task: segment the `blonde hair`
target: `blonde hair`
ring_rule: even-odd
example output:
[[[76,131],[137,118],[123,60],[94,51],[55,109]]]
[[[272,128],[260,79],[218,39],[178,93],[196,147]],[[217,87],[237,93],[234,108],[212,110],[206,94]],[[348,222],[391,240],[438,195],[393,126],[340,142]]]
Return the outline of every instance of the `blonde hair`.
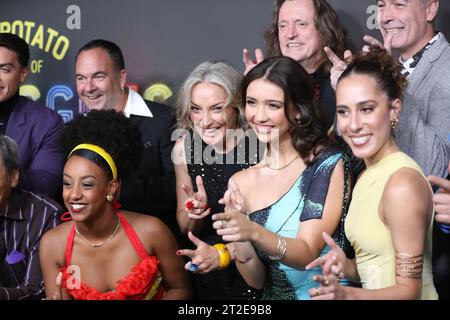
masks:
[[[227,124],[230,120],[226,118],[226,108],[233,107],[238,115],[237,123],[239,128],[243,128],[245,125],[244,110],[241,99],[239,87],[243,76],[240,73],[227,63],[221,62],[206,61],[197,66],[186,79],[180,88],[178,95],[176,106],[177,128],[193,130],[193,126],[190,119],[191,101],[191,95],[193,87],[199,83],[210,83],[218,85],[226,91],[227,100],[222,111],[223,116]]]

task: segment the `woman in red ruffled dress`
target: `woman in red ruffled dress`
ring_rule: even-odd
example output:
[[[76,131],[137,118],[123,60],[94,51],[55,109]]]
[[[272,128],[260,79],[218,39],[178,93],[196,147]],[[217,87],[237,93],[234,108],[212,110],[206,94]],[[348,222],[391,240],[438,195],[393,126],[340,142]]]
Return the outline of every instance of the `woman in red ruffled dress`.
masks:
[[[191,297],[191,286],[182,258],[176,255],[177,247],[176,240],[168,228],[157,218],[119,209],[120,207],[116,200],[120,191],[120,179],[137,167],[142,151],[141,137],[138,129],[121,114],[111,111],[92,111],[86,115],[81,115],[66,126],[62,139],[62,145],[68,157],[64,168],[63,189],[63,199],[68,211],[65,217],[66,222],[46,233],[40,242],[40,260],[44,278],[47,299],[108,300],[143,299],[151,300],[162,299],[187,299]]]

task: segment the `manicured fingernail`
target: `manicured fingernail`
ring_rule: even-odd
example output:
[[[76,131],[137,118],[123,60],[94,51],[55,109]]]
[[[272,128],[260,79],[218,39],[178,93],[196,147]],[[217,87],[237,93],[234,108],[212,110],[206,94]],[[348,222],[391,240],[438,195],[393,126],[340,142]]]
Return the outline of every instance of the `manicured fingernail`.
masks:
[[[177,250],[176,253],[176,255],[181,255],[181,251],[179,250]]]

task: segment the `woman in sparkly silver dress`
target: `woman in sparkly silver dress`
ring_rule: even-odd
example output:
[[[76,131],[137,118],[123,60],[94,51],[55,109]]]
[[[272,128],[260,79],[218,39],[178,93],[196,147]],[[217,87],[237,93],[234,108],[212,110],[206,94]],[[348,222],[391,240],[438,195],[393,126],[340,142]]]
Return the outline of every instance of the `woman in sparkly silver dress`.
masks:
[[[177,253],[190,258],[184,268],[193,272],[196,299],[255,299],[258,295],[257,291],[247,286],[232,262],[225,244],[221,245],[227,252],[229,260],[226,264],[222,253],[212,245],[223,242],[212,226],[211,216],[215,213],[223,212],[224,208],[219,202],[227,188],[230,176],[258,162],[257,139],[253,135],[253,140],[245,135],[245,123],[242,104],[239,92],[239,86],[242,76],[231,66],[223,62],[204,62],[195,68],[182,85],[178,98],[177,109],[178,132],[180,136],[174,148],[172,156],[175,165],[177,196],[177,218],[181,231],[186,234],[195,246],[190,249],[181,250]]]

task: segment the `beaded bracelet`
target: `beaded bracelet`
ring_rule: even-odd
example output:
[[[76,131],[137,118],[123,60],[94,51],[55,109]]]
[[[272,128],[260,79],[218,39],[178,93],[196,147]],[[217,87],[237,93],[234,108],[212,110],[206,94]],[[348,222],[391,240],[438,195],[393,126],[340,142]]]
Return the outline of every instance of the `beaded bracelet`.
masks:
[[[219,260],[220,258],[219,267],[220,270],[226,268],[230,263],[230,255],[226,245],[225,245],[221,243],[218,243],[213,246],[218,250],[219,254]]]

